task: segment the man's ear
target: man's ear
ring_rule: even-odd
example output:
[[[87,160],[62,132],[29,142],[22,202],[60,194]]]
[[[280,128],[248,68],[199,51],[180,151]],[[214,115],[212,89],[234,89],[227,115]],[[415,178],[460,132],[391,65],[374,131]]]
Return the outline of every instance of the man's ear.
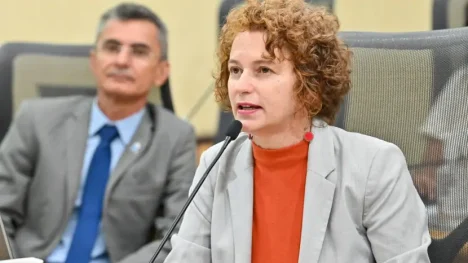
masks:
[[[96,72],[96,52],[94,47],[90,50],[89,57],[89,64],[91,69],[93,73]]]
[[[170,72],[170,65],[168,61],[161,61],[157,67],[157,73],[154,80],[154,85],[158,87],[161,87],[167,80],[169,76]]]

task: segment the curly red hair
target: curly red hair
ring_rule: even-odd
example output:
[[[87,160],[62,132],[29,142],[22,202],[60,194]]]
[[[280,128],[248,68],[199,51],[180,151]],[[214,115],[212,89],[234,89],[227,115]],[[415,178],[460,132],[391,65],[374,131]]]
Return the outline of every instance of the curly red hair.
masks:
[[[314,7],[301,0],[249,0],[243,4],[231,10],[221,31],[218,52],[219,70],[215,75],[215,98],[226,109],[231,109],[227,85],[229,77],[228,63],[233,42],[238,33],[246,31],[260,31],[265,32],[266,36],[265,46],[270,58],[275,59],[275,50],[287,50],[291,55],[287,57],[292,61],[297,79],[294,89],[296,93],[299,107],[306,111],[310,118],[318,116],[331,125],[334,121],[336,114],[343,99],[350,89],[350,61],[351,53],[344,43],[338,39],[337,34],[339,27],[339,23],[336,17],[320,7]]]

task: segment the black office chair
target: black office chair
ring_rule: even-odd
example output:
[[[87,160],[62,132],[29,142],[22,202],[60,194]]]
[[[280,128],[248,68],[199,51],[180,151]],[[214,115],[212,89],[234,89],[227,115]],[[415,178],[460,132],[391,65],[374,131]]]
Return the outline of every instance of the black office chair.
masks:
[[[447,263],[454,262],[460,253],[459,251],[465,246],[468,241],[468,218],[466,218],[458,227],[445,237],[441,238],[433,238],[430,246],[428,250],[429,256],[432,263]],[[459,260],[463,262],[464,258]],[[465,257],[466,260],[466,254]]]
[[[466,57],[468,50],[468,28],[459,28],[424,32],[398,33],[345,32],[339,34],[353,51],[352,72],[352,88],[337,117],[336,125],[350,131],[358,132],[380,138],[398,145],[404,153],[412,173],[423,167],[437,167],[439,172],[447,166],[449,157],[430,162],[423,157],[427,141],[425,136],[421,131],[435,102],[446,87],[459,82],[468,83],[468,61],[461,60],[460,57]],[[460,220],[458,227],[442,230],[433,226],[449,224],[453,220],[450,215],[444,220],[438,212],[430,212],[435,208],[444,208],[458,201],[456,196],[453,200],[439,199],[436,206],[427,202],[433,243],[428,250],[433,262],[451,263],[455,260],[467,260],[468,222]],[[466,104],[450,112],[446,112],[444,118],[452,118],[455,123],[467,122],[468,120],[456,117],[457,111],[463,112],[468,111]],[[447,143],[445,147],[445,157],[458,153],[458,147]],[[453,134],[449,139],[468,144],[463,135]],[[465,95],[464,87],[468,89],[468,85],[460,85],[461,94],[450,94],[453,99]],[[468,218],[468,208],[461,206],[457,213]],[[453,178],[450,173],[440,174],[440,178],[448,182]],[[466,74],[452,73],[466,67]],[[468,194],[468,188],[460,190],[459,195]],[[458,160],[462,165],[468,163],[463,158]],[[453,76],[447,83],[447,76]],[[430,123],[431,126],[439,123]]]
[[[215,144],[219,142],[224,141],[225,137],[225,133],[229,125],[234,119],[234,118],[231,112],[221,110],[219,114],[219,118],[217,130],[215,135],[213,139],[213,143]],[[226,22],[226,18],[230,10],[236,6],[244,2],[244,0],[224,0],[221,4],[219,9],[218,16],[218,34],[221,29]]]
[[[78,45],[56,44],[13,42],[15,43],[6,43],[0,46],[0,141],[2,140],[7,131],[15,111],[23,99],[35,97],[60,96],[78,94],[87,95],[91,96],[95,94],[95,80],[90,71],[88,58],[91,45]],[[156,104],[161,104],[169,110],[174,111],[169,82],[169,79],[159,90],[153,89],[150,95],[150,101]]]
[[[319,6],[323,6],[327,8],[328,10],[333,11],[334,5],[335,0],[306,0],[306,2],[308,2],[312,4],[313,5]]]

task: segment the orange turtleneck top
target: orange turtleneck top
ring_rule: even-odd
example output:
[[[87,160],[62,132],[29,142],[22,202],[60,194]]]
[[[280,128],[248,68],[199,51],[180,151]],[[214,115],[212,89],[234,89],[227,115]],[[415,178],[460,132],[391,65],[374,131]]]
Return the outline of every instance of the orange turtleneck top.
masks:
[[[297,263],[299,258],[305,188],[307,170],[308,142],[302,141],[295,145],[280,149],[269,150],[261,148],[253,143],[254,171],[254,192],[252,238],[252,263]]]

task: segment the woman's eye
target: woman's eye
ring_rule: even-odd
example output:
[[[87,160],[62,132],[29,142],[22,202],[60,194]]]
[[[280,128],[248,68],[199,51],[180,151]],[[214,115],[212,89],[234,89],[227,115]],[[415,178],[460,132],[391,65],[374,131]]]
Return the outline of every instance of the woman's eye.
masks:
[[[229,68],[231,69],[229,70],[231,74],[239,74],[241,72],[239,68],[235,67],[231,67],[233,68]]]
[[[260,73],[267,74],[265,73],[269,73],[272,71],[268,68],[266,67],[262,67],[259,69]]]

